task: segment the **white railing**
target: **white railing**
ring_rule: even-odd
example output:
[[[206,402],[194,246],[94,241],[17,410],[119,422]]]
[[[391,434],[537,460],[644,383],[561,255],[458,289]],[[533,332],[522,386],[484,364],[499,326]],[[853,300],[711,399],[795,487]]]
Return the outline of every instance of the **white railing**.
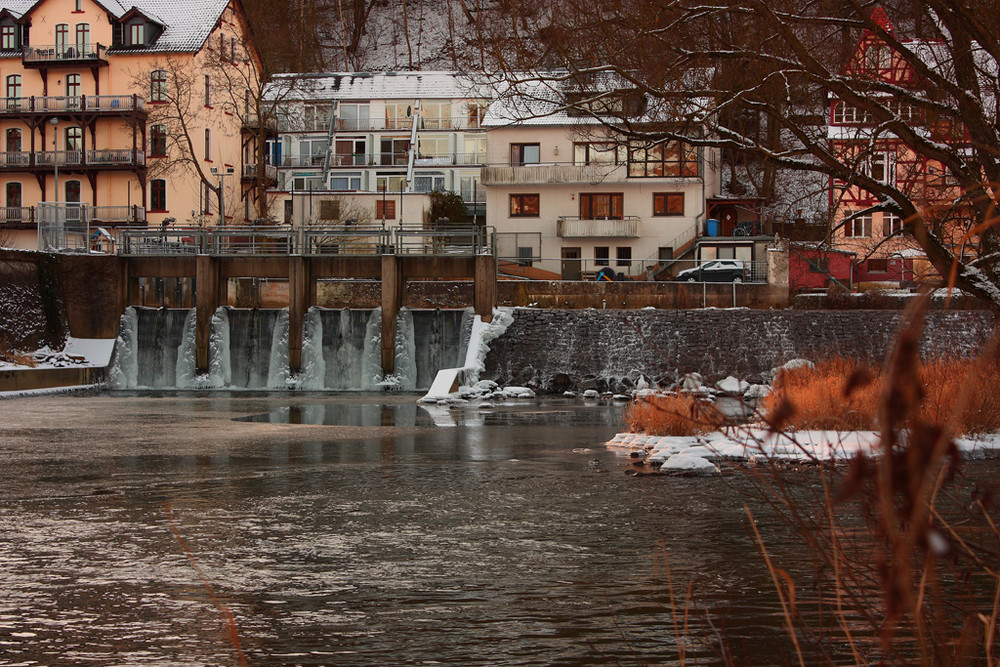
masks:
[[[249,180],[256,180],[258,176],[258,165],[254,164],[245,164],[243,167],[243,178]],[[277,167],[265,163],[263,173],[265,180],[277,181],[278,175]]]
[[[633,216],[627,216],[617,219],[585,219],[577,217],[564,216],[557,219],[557,236],[564,238],[634,238],[638,236],[640,218]]]

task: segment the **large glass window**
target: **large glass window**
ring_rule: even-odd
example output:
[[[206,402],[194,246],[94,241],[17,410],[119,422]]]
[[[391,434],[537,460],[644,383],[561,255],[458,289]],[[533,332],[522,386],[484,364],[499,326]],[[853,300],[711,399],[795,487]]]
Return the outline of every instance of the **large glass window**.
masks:
[[[150,102],[167,102],[167,72],[164,70],[156,70],[150,73]]]
[[[699,175],[698,149],[681,142],[663,142],[652,146],[629,149],[629,177],[690,177]]]
[[[424,129],[449,129],[452,127],[451,112],[451,102],[426,102],[422,104],[420,112],[421,116],[421,124]]]
[[[75,29],[76,33],[76,44],[78,52],[83,56],[86,56],[90,51],[90,25],[86,23],[81,23],[76,25]]]
[[[582,193],[580,197],[580,219],[623,219],[623,193]]]
[[[335,159],[334,166],[362,166],[366,164],[366,139],[356,138],[351,139],[337,139],[334,144],[335,152]]]
[[[380,192],[402,192],[405,187],[405,175],[380,175],[376,177],[376,189]]]
[[[486,161],[486,138],[483,134],[482,135],[466,136],[464,139],[464,153],[461,157],[460,163],[473,165],[476,164],[484,164]]]
[[[69,38],[70,26],[67,24],[57,24],[55,28],[55,45],[57,55],[61,57],[64,56],[69,45]]]
[[[331,176],[330,184],[331,190],[352,191],[356,191],[361,189],[361,174],[356,172],[352,173],[335,173]]]
[[[574,144],[574,152],[573,159],[574,165],[604,164],[615,165],[624,163],[625,153],[624,147],[618,145],[612,142],[579,142]]]
[[[420,137],[418,140],[418,158],[446,158],[450,156],[450,145],[448,137]]]
[[[371,129],[369,117],[369,106],[366,104],[341,104],[338,108],[338,116],[336,124],[338,130],[355,131],[366,131]]]
[[[404,103],[387,103],[385,106],[385,129],[408,129],[412,124],[412,105]]]

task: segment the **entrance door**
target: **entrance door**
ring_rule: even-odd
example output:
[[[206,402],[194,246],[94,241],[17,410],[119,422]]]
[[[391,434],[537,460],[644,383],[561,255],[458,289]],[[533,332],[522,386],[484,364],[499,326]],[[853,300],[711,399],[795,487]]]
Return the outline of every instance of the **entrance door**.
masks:
[[[573,248],[563,247],[561,256],[562,258],[561,267],[562,279],[576,281],[581,279],[581,249],[578,247]]]

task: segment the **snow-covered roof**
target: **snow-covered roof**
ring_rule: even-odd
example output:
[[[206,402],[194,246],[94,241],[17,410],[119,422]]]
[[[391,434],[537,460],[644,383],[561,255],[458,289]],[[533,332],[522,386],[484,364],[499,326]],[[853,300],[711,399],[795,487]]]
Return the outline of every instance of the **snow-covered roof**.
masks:
[[[308,74],[277,74],[269,87],[266,95],[273,98],[282,96],[293,100],[365,100],[466,99],[487,97],[488,90],[467,75],[455,72],[435,71],[415,71],[411,72],[343,72]]]
[[[231,0],[124,0],[93,0],[117,20],[134,10],[163,25],[164,30],[155,43],[141,51],[145,52],[187,52],[200,50]],[[13,14],[22,17],[47,0],[0,0],[0,8],[7,9]],[[136,51],[130,47],[129,52]]]

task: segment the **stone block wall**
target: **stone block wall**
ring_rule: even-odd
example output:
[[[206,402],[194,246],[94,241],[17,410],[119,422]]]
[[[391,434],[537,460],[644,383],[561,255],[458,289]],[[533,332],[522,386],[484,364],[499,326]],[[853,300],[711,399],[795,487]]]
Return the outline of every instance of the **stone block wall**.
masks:
[[[880,364],[892,346],[901,321],[900,311],[811,311],[728,309],[635,311],[516,309],[512,326],[490,346],[484,377],[505,385],[525,385],[546,392],[590,389],[621,391],[631,388],[640,373],[667,385],[686,372],[699,372],[714,381],[730,374],[752,379],[793,358],[821,359],[835,354]],[[983,311],[934,311],[927,314],[923,338],[923,352],[926,358],[975,355],[988,338],[994,323],[993,314]]]

